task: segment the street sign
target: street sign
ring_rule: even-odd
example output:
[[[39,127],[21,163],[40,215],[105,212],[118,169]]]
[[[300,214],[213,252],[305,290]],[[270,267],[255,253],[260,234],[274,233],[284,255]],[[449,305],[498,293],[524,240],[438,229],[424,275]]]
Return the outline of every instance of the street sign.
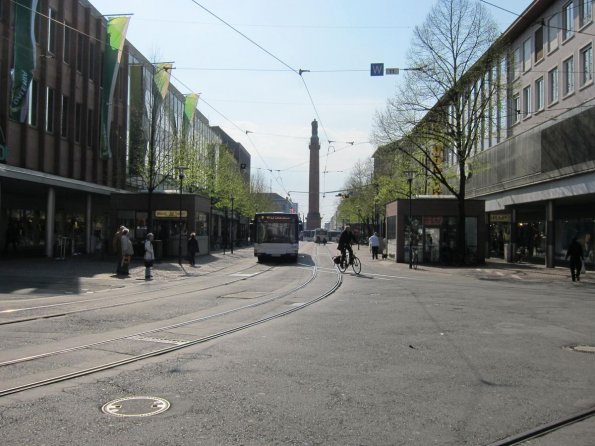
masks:
[[[398,75],[399,73],[399,68],[388,68],[385,70],[385,74],[388,75]]]
[[[382,63],[372,63],[371,66],[370,71],[370,75],[373,76],[383,76],[384,74],[384,64]]]

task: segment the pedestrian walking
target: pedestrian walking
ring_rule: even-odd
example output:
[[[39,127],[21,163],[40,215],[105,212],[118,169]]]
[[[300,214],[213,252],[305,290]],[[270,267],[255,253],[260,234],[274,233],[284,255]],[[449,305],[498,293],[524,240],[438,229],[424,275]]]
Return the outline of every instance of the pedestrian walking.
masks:
[[[129,268],[132,257],[134,254],[134,250],[132,242],[129,237],[129,231],[127,227],[122,230],[121,243],[121,275],[129,275]]]
[[[195,257],[196,255],[199,251],[199,247],[198,243],[195,232],[191,233],[187,243],[187,249],[189,257],[190,265],[194,267],[195,265]]]
[[[369,243],[372,254],[372,259],[378,259],[378,254],[380,245],[380,241],[376,232],[374,232],[372,236],[369,239]]]
[[[580,276],[582,265],[583,259],[583,250],[579,242],[577,241],[577,237],[574,237],[571,242],[567,250],[566,257],[567,260],[570,256],[570,268],[572,281],[580,281]]]
[[[114,235],[112,239],[112,252],[116,255],[117,259],[117,265],[116,274],[118,275],[122,274],[122,246],[121,248],[122,231],[127,228],[121,225]]]
[[[152,273],[152,269],[154,262],[155,257],[154,252],[153,242],[154,236],[152,233],[148,233],[144,245],[145,254],[144,252],[145,275],[145,279],[149,280],[153,278]]]

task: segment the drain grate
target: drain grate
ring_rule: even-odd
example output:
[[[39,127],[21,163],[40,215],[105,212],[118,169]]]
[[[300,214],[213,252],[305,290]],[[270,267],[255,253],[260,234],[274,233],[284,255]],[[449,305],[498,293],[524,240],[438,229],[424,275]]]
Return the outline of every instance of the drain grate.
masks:
[[[144,417],[156,415],[170,409],[170,403],[166,400],[161,398],[148,396],[136,396],[117,399],[103,405],[102,410],[104,413],[115,416],[124,417]]]

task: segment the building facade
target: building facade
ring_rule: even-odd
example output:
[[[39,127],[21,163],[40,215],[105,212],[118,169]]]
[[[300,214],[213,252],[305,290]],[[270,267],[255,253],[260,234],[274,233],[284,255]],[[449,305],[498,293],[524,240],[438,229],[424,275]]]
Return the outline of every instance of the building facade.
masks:
[[[152,63],[127,41],[122,41],[117,69],[111,75],[108,65],[115,46],[110,31],[111,19],[106,19],[86,0],[17,0],[0,3],[0,177],[0,255],[9,256],[17,254],[54,256],[59,254],[90,253],[106,247],[111,235],[120,224],[128,225],[134,238],[142,239],[149,230],[170,239],[196,231],[206,245],[214,221],[222,232],[221,215],[214,217],[209,197],[207,165],[216,163],[220,149],[225,146],[220,134],[196,108],[197,96],[180,92],[169,80],[169,65]],[[237,163],[250,166],[250,153],[237,149]],[[168,81],[157,84],[155,80],[165,74]],[[161,98],[155,103],[157,86],[161,88]],[[172,249],[164,255],[178,253]]]
[[[505,51],[491,61],[483,79],[466,79],[475,95],[484,94],[480,85],[500,84],[496,94],[489,95],[486,113],[481,116],[479,136],[475,141],[473,155],[468,166],[465,198],[485,201],[487,236],[485,251],[487,257],[501,257],[511,262],[521,260],[543,263],[549,267],[565,264],[566,250],[574,236],[582,244],[588,267],[594,268],[593,241],[595,234],[595,155],[593,119],[595,115],[595,87],[593,77],[593,47],[595,28],[593,21],[592,0],[535,0],[501,36],[496,45],[505,45]],[[389,145],[378,149],[375,155],[375,174],[383,176],[386,162],[395,157]],[[452,151],[444,150],[440,157],[445,167],[457,165]],[[427,180],[423,193],[432,193]]]
[[[469,181],[469,196],[485,200],[489,230],[488,253],[514,262],[520,257],[546,263],[550,267],[564,262],[567,247],[575,236],[583,246],[588,264],[593,267],[593,239],[595,235],[595,153],[593,124],[595,91],[593,79],[593,46],[595,31],[591,0],[535,0],[503,35],[510,44],[506,69],[508,111],[501,123],[506,125],[506,138],[500,141],[493,134],[485,134],[490,143],[478,152],[476,165],[481,166]]]

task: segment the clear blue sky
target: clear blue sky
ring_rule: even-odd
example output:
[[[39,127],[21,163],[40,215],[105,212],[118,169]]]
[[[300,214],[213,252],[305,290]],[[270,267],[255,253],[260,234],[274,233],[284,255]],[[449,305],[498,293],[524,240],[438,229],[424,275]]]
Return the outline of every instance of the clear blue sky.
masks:
[[[399,76],[370,77],[370,63],[382,62],[387,67],[406,67],[406,54],[414,26],[422,23],[434,2],[430,0],[403,1],[399,0],[225,0],[168,0],[90,0],[103,15],[132,13],[127,38],[151,61],[175,61],[172,82],[182,93],[201,92],[198,108],[212,124],[220,126],[251,153],[253,172],[260,168],[273,191],[285,197],[290,190],[292,200],[299,203],[299,212],[307,214],[308,208],[307,192],[310,126],[312,119],[319,118],[319,134],[321,142],[320,177],[321,192],[330,192],[320,199],[320,212],[325,223],[335,212],[338,200],[331,191],[341,190],[354,164],[369,157],[376,148],[369,142],[375,113],[394,92]],[[485,4],[503,32],[517,16]],[[530,4],[530,0],[495,0],[490,2],[519,14]],[[198,4],[211,11],[278,58],[274,58],[205,11]],[[287,68],[310,70],[301,77]]]

